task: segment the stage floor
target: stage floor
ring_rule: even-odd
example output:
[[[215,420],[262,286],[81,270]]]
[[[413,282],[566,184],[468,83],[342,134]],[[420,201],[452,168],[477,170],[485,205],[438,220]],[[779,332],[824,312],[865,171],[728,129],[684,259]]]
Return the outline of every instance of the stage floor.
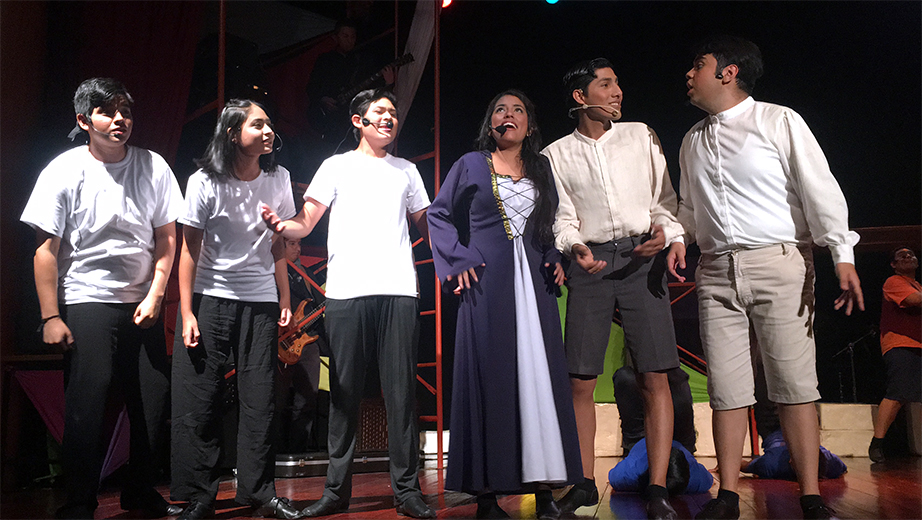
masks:
[[[849,470],[841,479],[821,482],[820,487],[828,505],[843,519],[922,519],[922,459],[913,457],[874,464],[863,458],[844,458]],[[801,518],[796,483],[743,477],[741,485],[741,519],[780,519]],[[328,517],[337,520],[360,519],[403,519],[394,511],[388,473],[371,473],[354,475],[354,494],[349,512]],[[643,503],[637,494],[612,494],[607,482],[607,472],[620,458],[599,458],[596,463],[596,478],[603,493],[599,506],[578,509],[578,518],[619,519],[645,518]],[[3,494],[0,504],[0,519],[28,519],[51,518],[55,509],[63,499],[63,489],[26,489]],[[473,518],[476,508],[473,497],[462,493],[443,492],[439,471],[426,468],[419,474],[425,499],[438,513],[438,518]],[[324,477],[277,479],[278,495],[292,498],[301,509],[320,497],[324,484]],[[234,503],[234,481],[229,480],[221,483],[216,519],[250,518],[252,510]],[[528,495],[502,497],[499,504],[514,518],[534,518],[534,497]],[[117,489],[105,489],[100,497],[96,518],[135,518],[119,508]],[[710,498],[708,494],[674,497],[672,503],[681,518],[692,518]],[[709,469],[717,466],[714,458],[704,457],[699,460]],[[159,491],[168,496],[168,486],[159,486]],[[716,494],[717,479],[711,492]]]

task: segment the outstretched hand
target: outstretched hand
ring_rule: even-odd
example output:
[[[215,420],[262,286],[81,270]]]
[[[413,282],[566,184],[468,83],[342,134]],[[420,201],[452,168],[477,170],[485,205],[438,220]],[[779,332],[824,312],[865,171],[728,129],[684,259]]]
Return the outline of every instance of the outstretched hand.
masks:
[[[853,263],[836,263],[836,273],[843,293],[835,300],[834,309],[838,310],[845,306],[845,315],[851,315],[854,306],[856,305],[859,310],[864,311],[865,309],[862,291],[860,285],[860,281]]]
[[[260,203],[260,215],[261,217],[268,227],[276,233],[281,233],[285,228],[285,224],[275,212],[265,203]]]

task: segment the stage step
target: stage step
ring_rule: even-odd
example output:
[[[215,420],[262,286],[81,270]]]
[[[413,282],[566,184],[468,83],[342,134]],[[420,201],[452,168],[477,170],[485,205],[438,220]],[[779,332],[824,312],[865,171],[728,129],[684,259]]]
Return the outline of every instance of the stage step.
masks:
[[[873,433],[873,417],[877,411],[877,405],[861,404],[816,403],[820,427],[821,444],[832,452],[842,457],[867,457],[867,448]],[[597,430],[595,444],[595,457],[619,457],[623,455],[619,413],[615,403],[596,403]],[[711,409],[708,403],[694,403],[695,426],[697,433],[697,450],[695,455],[699,457],[714,457],[715,453],[711,422]],[[922,455],[922,403],[910,403],[907,407],[907,418],[910,450],[917,455]],[[428,460],[435,461],[437,433],[424,430],[421,434],[421,446]],[[747,441],[744,446],[744,456],[752,456],[747,432]],[[444,448],[447,454],[449,435],[447,429],[444,433]]]
[[[868,446],[873,435],[873,418],[876,413],[877,406],[866,404],[817,403],[817,409],[820,427],[820,441],[822,446],[841,457],[868,457]]]

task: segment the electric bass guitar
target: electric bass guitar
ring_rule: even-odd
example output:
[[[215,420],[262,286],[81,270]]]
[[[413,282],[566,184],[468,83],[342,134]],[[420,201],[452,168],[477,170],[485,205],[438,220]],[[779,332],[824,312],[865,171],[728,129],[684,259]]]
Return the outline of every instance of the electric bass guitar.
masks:
[[[309,299],[300,303],[293,315],[292,319],[296,324],[295,328],[283,333],[280,329],[278,349],[278,359],[287,366],[297,363],[304,347],[318,340],[319,336],[310,334],[308,330],[322,315],[325,309],[325,304],[316,309],[307,309]]]

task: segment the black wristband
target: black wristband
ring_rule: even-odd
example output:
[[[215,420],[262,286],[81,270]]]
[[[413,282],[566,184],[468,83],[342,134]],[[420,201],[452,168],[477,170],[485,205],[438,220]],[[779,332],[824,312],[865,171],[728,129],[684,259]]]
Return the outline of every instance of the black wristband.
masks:
[[[56,314],[46,318],[42,318],[41,322],[36,332],[42,333],[43,329],[47,322],[57,318],[60,318],[60,315]]]

